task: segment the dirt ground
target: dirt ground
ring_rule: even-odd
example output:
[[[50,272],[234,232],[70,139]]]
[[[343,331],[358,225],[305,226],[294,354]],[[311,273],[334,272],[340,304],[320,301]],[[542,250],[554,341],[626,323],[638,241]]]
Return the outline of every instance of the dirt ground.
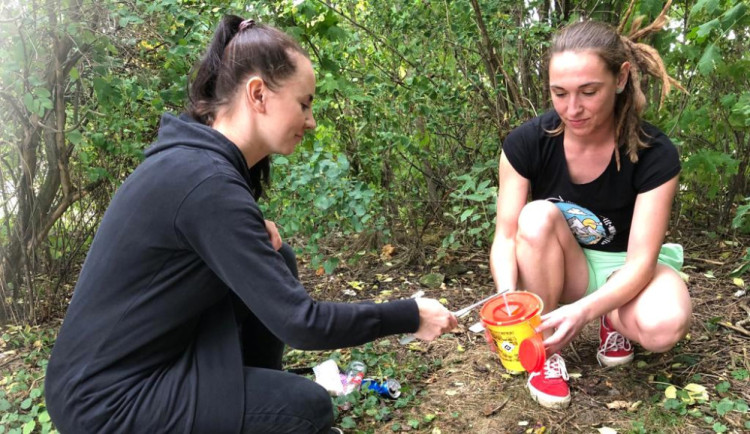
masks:
[[[683,386],[689,383],[698,383],[706,387],[716,402],[715,384],[729,380],[736,395],[750,403],[750,381],[732,379],[731,373],[739,369],[750,370],[750,308],[750,295],[738,293],[741,289],[728,275],[739,263],[743,250],[734,244],[711,241],[701,244],[684,242],[687,254],[684,270],[693,302],[694,316],[689,335],[672,350],[663,354],[649,353],[636,345],[635,362],[624,367],[602,368],[597,363],[595,355],[598,343],[598,324],[589,324],[575,341],[563,353],[571,379],[572,403],[566,410],[547,410],[533,402],[525,389],[526,375],[513,376],[506,374],[496,354],[491,352],[482,335],[470,332],[467,328],[478,321],[478,311],[460,320],[458,332],[429,343],[417,343],[418,348],[403,346],[398,351],[408,357],[407,352],[417,350],[442,361],[441,367],[419,385],[427,392],[413,414],[435,414],[435,422],[428,428],[413,431],[440,433],[514,433],[607,432],[606,427],[621,432],[637,432],[634,427],[643,425],[642,432],[712,432],[705,423],[694,418],[664,417],[661,409],[665,383]],[[421,289],[427,297],[442,299],[450,310],[461,308],[494,292],[485,253],[449,256],[426,267],[413,268],[406,265],[410,253],[395,248],[379,257],[366,258],[356,266],[342,267],[330,276],[317,274],[311,270],[303,271],[302,279],[308,287],[314,287],[317,298],[344,301],[391,299],[407,297]],[[729,427],[728,432],[742,432],[748,415],[729,415],[722,422]],[[432,288],[418,282],[427,273],[440,273],[443,277],[442,283]],[[391,427],[384,425],[382,432],[393,432]]]

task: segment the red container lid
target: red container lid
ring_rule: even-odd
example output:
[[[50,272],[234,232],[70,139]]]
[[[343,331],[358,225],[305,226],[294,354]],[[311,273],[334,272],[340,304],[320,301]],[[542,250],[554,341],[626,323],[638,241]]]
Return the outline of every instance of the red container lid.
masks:
[[[517,291],[498,296],[485,303],[480,311],[480,316],[482,321],[490,325],[499,326],[505,326],[517,324],[526,321],[541,312],[543,304],[540,298],[535,294],[529,292]]]
[[[546,358],[546,352],[541,337],[535,335],[522,341],[519,347],[519,361],[525,370],[530,373],[541,371],[543,369]]]

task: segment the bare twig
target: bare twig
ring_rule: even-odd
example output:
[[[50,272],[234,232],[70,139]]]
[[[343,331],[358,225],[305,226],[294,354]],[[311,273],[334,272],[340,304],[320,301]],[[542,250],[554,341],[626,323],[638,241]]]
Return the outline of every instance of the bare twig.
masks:
[[[509,401],[511,397],[507,397],[501,404],[494,408],[484,413],[484,417],[489,417],[501,410],[502,410]]]
[[[718,322],[718,324],[724,327],[735,331],[748,337],[750,337],[750,331],[747,330],[741,327],[738,327],[727,322]]]

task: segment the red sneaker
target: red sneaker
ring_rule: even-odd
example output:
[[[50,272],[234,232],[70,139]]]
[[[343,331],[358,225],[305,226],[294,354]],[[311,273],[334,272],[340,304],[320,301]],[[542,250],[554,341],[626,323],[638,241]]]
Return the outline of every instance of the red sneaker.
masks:
[[[564,360],[559,354],[554,354],[545,362],[544,367],[541,371],[530,373],[527,386],[533,399],[546,408],[564,408],[568,406],[570,402],[570,392],[568,384],[569,378]]]
[[[616,366],[626,364],[632,361],[634,357],[634,349],[629,340],[612,328],[610,326],[605,315],[600,318],[600,333],[599,331],[600,343],[597,353],[597,358],[600,364],[604,366]]]

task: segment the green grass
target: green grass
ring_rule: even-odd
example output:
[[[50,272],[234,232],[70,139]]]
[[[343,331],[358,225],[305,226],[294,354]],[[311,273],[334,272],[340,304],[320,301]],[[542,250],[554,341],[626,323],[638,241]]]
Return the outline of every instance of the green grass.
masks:
[[[325,352],[303,352],[290,349],[285,355],[284,360],[286,367],[314,366],[328,359],[334,359],[343,373],[351,360],[362,360],[368,367],[365,377],[381,380],[388,378],[396,379],[401,385],[401,396],[396,399],[382,397],[369,390],[356,391],[344,396],[331,397],[334,405],[335,425],[348,432],[365,433],[400,431],[405,428],[412,429],[423,429],[430,426],[436,416],[432,414],[413,414],[410,410],[417,407],[424,392],[418,385],[433,372],[443,366],[440,359],[431,359],[423,353],[416,351],[411,351],[406,354],[396,351],[397,337],[391,337],[366,344],[355,348]]]
[[[384,398],[368,390],[357,391],[343,397],[332,397],[337,425],[350,432],[365,433],[388,431],[400,431],[402,427],[427,428],[436,416],[428,414],[415,416],[404,410],[415,407],[419,403],[421,390],[414,385],[442,366],[441,359],[430,359],[418,351],[399,356],[396,351],[396,338],[384,339],[355,348],[323,352],[306,352],[289,349],[284,355],[285,368],[314,366],[330,358],[335,359],[343,373],[350,360],[362,360],[368,367],[366,376],[377,379],[394,378],[402,384],[401,395],[398,399]],[[9,326],[0,329],[0,410],[0,434],[57,433],[47,412],[44,397],[44,374],[57,331],[56,327]]]
[[[744,369],[737,369],[730,372],[730,378],[719,382],[709,391],[707,387],[704,394],[691,393],[687,384],[682,388],[678,387],[674,397],[667,397],[663,394],[655,395],[652,400],[652,404],[648,409],[644,422],[638,426],[634,425],[633,433],[650,432],[654,430],[668,431],[671,427],[678,431],[686,423],[708,432],[722,433],[727,432],[747,432],[750,428],[750,414],[748,410],[748,404],[740,395],[740,390],[747,388],[749,375],[748,371]],[[692,385],[700,385],[703,379],[698,373],[691,378]]]
[[[0,360],[0,427],[0,434],[56,433],[46,409],[44,398],[44,376],[51,349],[56,335],[56,328],[9,326],[0,330],[0,349],[2,356]]]

